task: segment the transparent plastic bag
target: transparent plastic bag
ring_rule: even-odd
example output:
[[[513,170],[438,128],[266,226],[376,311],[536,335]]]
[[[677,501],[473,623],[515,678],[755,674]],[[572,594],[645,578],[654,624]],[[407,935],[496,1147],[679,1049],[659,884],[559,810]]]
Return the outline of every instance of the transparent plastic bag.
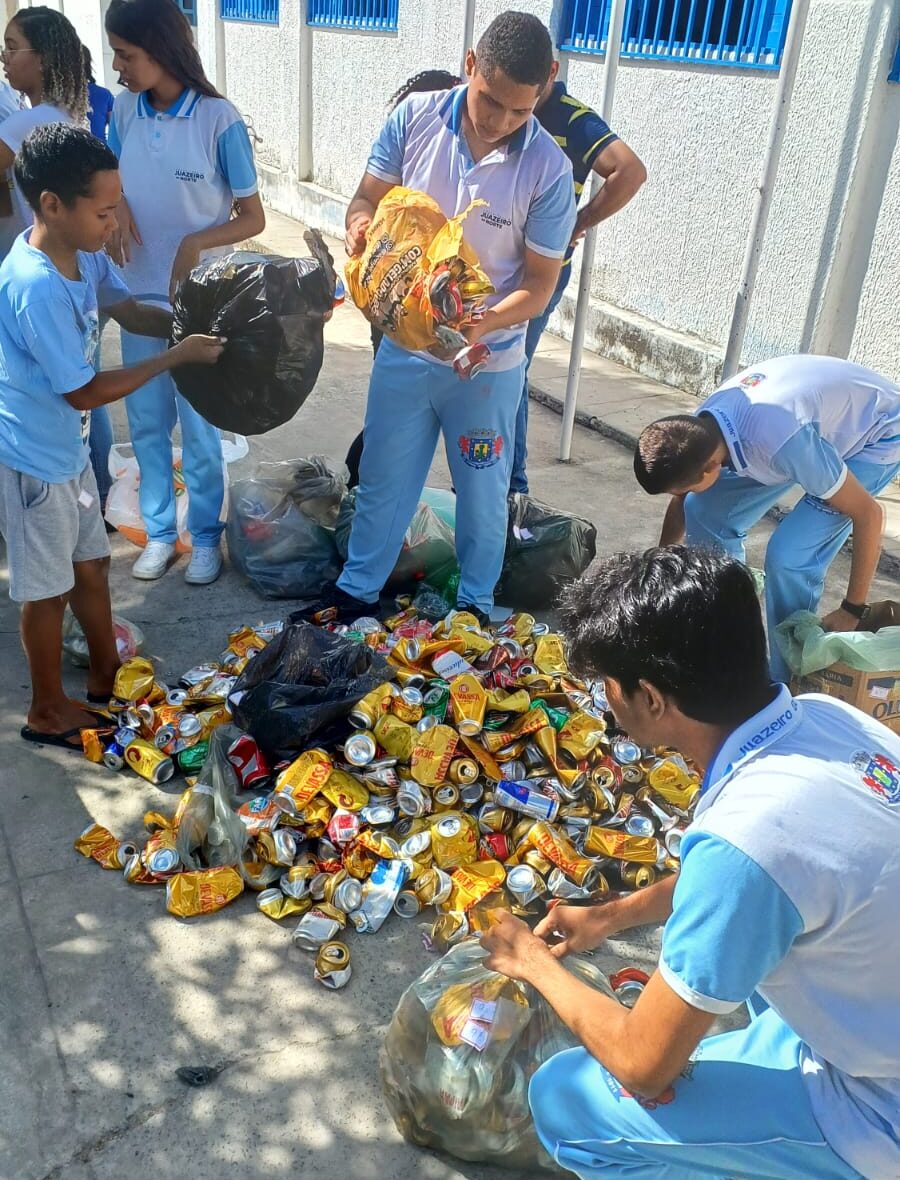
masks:
[[[247,829],[237,812],[237,793],[240,788],[235,769],[227,758],[227,751],[241,732],[230,724],[213,730],[207,756],[179,823],[176,838],[176,848],[184,866],[191,870],[240,865],[248,839]]]
[[[88,645],[81,627],[67,604],[63,622],[63,651],[73,665],[80,667],[89,667]],[[145,637],[141,628],[120,616],[113,615],[113,625],[119,657],[123,662],[141,653],[144,649]]]
[[[333,529],[346,488],[345,469],[333,470],[323,456],[306,459],[261,464],[257,477],[234,482],[230,490],[230,508],[226,532],[230,559],[256,590],[266,597],[306,599],[318,597],[324,584],[335,581],[342,568]]]
[[[114,444],[110,451],[108,466],[112,484],[106,501],[105,520],[134,544],[143,547],[148,539],[140,507],[140,469],[131,444]],[[182,468],[182,449],[177,447],[173,449],[173,480],[176,502],[177,550],[182,553],[191,551],[191,538],[187,523],[189,499]],[[226,492],[228,487],[228,465],[245,458],[250,447],[244,436],[236,433],[232,439],[222,438],[221,442]],[[223,511],[228,506],[225,500]]]
[[[397,1006],[380,1053],[380,1071],[387,1104],[401,1134],[411,1142],[447,1152],[459,1158],[525,1171],[538,1167],[557,1170],[536,1137],[527,1101],[528,1081],[539,1066],[555,1054],[579,1044],[552,1009],[533,989],[485,969],[486,953],[473,938],[455,946],[406,990]],[[571,955],[563,963],[576,977],[612,998],[613,993],[602,973],[586,960]]]
[[[431,580],[456,566],[455,540],[453,527],[447,523],[442,514],[445,510],[442,497],[447,493],[441,493],[441,507],[440,512],[425,501],[425,495],[434,489],[426,489],[405,535],[403,547],[386,585],[390,593],[412,588],[423,579]],[[335,539],[341,558],[346,560],[356,503],[356,489],[352,489],[344,499],[335,528]]]
[[[826,632],[817,617],[810,612],[801,611],[795,613],[776,627],[776,642],[793,673],[806,676],[842,661],[856,670],[868,672],[893,671],[900,668],[900,626],[888,626],[876,631]]]

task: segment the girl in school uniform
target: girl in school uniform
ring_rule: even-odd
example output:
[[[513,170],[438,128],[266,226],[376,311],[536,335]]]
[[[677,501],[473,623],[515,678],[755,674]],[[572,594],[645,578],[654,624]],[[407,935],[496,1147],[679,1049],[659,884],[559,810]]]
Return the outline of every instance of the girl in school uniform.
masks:
[[[204,74],[187,19],[172,0],[111,0],[105,23],[114,65],[127,92],[116,97],[108,142],[119,159],[124,198],[118,212],[119,232],[112,245],[112,256],[124,266],[126,281],[136,299],[170,305],[178,285],[200,261],[261,232],[265,223],[247,127],[237,110],[216,91]],[[141,472],[140,502],[149,542],[131,570],[135,577],[149,581],[163,576],[175,556],[176,506],[172,475],[172,433],[177,421],[181,428],[184,474],[189,496],[188,525],[194,545],[185,580],[193,585],[214,582],[221,570],[220,537],[224,482],[219,432],[183,399],[166,373],[125,399],[132,441]],[[131,365],[165,348],[165,342],[122,332],[123,363]]]
[[[5,257],[19,233],[32,224],[32,211],[16,185],[12,170],[14,158],[28,133],[38,126],[55,122],[79,125],[85,121],[87,106],[87,80],[80,41],[70,21],[60,12],[44,6],[21,9],[7,25],[1,57],[5,74],[13,90],[24,94],[31,106],[13,111],[0,124],[0,260]]]

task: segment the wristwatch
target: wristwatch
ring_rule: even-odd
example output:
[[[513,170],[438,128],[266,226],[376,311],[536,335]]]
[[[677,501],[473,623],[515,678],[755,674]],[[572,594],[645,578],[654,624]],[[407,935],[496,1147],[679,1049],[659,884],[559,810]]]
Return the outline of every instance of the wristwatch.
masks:
[[[841,604],[841,609],[854,617],[860,621],[864,621],[872,610],[870,604],[857,604],[852,602],[845,598]]]

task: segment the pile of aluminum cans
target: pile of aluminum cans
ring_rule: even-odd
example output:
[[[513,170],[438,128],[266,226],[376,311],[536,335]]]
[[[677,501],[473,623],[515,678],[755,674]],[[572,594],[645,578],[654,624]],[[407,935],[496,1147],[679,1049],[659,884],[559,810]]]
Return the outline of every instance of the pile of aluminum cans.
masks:
[[[425,921],[425,941],[441,951],[484,927],[487,912],[499,906],[525,916],[541,914],[554,899],[598,899],[610,891],[637,890],[678,869],[681,834],[699,790],[699,777],[676,751],[642,749],[616,729],[600,683],[586,683],[569,672],[562,638],[523,612],[488,630],[470,613],[454,612],[435,624],[407,606],[389,620],[361,619],[346,628],[321,617],[318,624],[385,654],[396,676],[355,703],[344,736],[333,748],[309,747],[291,762],[273,765],[248,734],[238,737],[227,753],[246,796],[237,809],[249,837],[243,859],[232,871],[257,895],[258,910],[275,921],[294,920],[293,941],[315,956],[315,975],[325,986],[342,987],[351,977],[345,931],[376,932],[390,915]],[[120,748],[125,763],[144,774],[131,749],[153,747],[173,768],[150,779],[161,782],[219,724],[230,719],[227,698],[235,677],[279,629],[278,623],[235,631],[221,660],[188,673],[175,692],[145,674],[137,689],[125,664],[117,730],[98,736],[88,755],[118,766]],[[137,854],[144,879],[152,867]]]

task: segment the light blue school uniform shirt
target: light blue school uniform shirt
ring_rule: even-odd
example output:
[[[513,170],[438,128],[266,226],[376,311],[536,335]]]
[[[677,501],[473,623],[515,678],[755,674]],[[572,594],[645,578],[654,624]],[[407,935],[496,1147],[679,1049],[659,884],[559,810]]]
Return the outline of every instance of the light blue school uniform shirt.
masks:
[[[468,88],[464,86],[448,91],[412,95],[391,113],[372,149],[366,172],[385,182],[425,192],[435,200],[448,219],[460,213],[476,198],[488,203],[472,210],[463,223],[464,234],[497,291],[485,301],[489,308],[520,287],[524,271],[525,247],[549,258],[564,258],[575,224],[575,204],[571,163],[533,114],[508,142],[495,148],[476,164],[472,159],[463,132],[463,116]],[[518,367],[523,361],[526,323],[484,336],[493,353],[487,369],[502,371]],[[427,359],[440,363],[428,353]]]
[[[728,1013],[757,991],[804,1042],[801,1065],[815,1118],[827,1142],[847,1163],[872,1180],[900,1174],[900,738],[875,720],[834,699],[814,694],[794,698],[780,685],[773,702],[730,735],[709,767],[693,821],[683,838],[681,870],[663,940],[660,970],[667,983],[691,1006],[716,1014]]]
[[[131,259],[124,267],[125,277],[136,298],[167,305],[171,266],[181,241],[187,234],[225,223],[230,217],[233,200],[257,193],[257,179],[248,130],[237,109],[225,99],[203,96],[187,88],[166,112],[155,111],[146,94],[121,93],[116,98],[107,141],[119,159],[122,186],[144,244],[132,243]],[[203,252],[203,260],[229,251],[229,246]]]
[[[827,500],[841,489],[848,473],[846,461],[855,457],[882,466],[900,462],[900,387],[881,374],[840,358],[799,353],[764,361],[728,380],[704,402],[697,412],[711,414],[723,433],[734,471],[769,486],[793,482],[814,497]]]
[[[88,462],[89,413],[74,409],[64,397],[88,384],[95,375],[93,360],[99,336],[99,310],[128,300],[130,293],[104,253],[77,253],[81,281],[68,280],[44,253],[29,245],[29,229],[19,236],[0,268],[0,463],[48,483],[63,483],[79,475]]]

